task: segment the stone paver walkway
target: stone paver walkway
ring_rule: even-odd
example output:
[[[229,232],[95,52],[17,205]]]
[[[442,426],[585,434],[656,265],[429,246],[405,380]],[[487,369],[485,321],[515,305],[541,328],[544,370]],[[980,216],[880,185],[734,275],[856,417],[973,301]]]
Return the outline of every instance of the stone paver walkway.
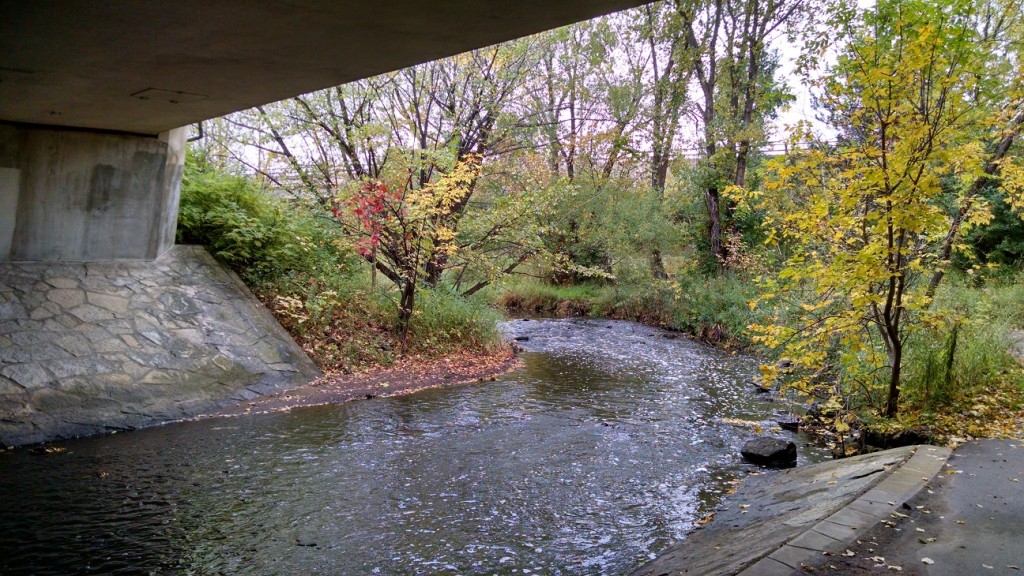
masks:
[[[949,449],[930,446],[897,449],[780,472],[771,472],[746,479],[738,492],[728,499],[713,521],[635,572],[634,576],[721,575],[765,576],[803,574],[803,567],[821,558],[824,552],[838,553],[878,523],[889,519],[937,474],[950,454]]]
[[[0,263],[0,443],[10,446],[139,427],[189,416],[272,391],[303,384],[320,376],[316,367],[244,285],[200,247],[177,246],[155,262],[133,261],[90,263]]]

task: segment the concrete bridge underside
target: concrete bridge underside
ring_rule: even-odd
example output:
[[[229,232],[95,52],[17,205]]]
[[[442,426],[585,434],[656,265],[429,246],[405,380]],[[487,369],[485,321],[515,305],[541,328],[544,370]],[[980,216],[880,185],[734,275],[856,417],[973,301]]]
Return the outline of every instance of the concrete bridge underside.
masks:
[[[517,0],[393,0],[388,2],[319,0],[231,0],[227,2],[131,0],[97,2],[0,0],[0,260],[69,261],[120,259],[154,259],[172,246],[183,157],[183,126],[231,112],[503,41],[640,4],[642,0]]]

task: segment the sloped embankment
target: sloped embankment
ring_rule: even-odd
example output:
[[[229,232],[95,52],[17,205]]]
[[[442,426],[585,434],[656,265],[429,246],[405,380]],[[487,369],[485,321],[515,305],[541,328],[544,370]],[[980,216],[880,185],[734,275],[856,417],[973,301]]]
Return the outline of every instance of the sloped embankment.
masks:
[[[201,247],[177,246],[155,261],[129,261],[86,263],[0,263],[0,443],[10,446],[135,428],[194,415],[266,393],[300,385],[319,377],[321,372],[236,276],[221,265]]]

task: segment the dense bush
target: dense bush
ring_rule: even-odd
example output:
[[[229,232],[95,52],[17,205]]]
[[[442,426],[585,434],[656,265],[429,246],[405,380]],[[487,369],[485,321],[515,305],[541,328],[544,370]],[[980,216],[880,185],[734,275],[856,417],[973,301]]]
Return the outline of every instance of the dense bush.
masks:
[[[186,170],[182,186],[177,236],[178,242],[204,245],[217,257],[251,280],[265,280],[291,271],[313,269],[319,264],[318,258],[330,260],[332,266],[343,264],[350,256],[326,245],[333,240],[333,231],[306,212],[289,206],[287,202],[262,189],[251,179],[210,170],[193,169]]]
[[[410,327],[411,340],[415,350],[436,354],[463,348],[482,350],[493,348],[502,340],[496,326],[503,316],[480,297],[463,298],[444,285],[433,289],[421,291],[419,310],[414,314]]]
[[[984,262],[1021,267],[1024,263],[1024,223],[1019,214],[1009,207],[1002,194],[990,191],[986,196],[992,206],[993,220],[987,224],[971,229],[967,236],[967,241],[974,249],[974,255]]]

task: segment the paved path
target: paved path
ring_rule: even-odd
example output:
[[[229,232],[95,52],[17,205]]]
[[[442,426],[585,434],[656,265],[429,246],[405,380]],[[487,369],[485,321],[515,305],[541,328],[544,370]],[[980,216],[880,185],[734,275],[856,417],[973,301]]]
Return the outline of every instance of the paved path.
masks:
[[[969,443],[956,450],[941,473],[901,512],[904,516],[896,516],[863,536],[859,545],[848,547],[853,556],[837,556],[817,561],[815,573],[834,574],[881,574],[890,566],[901,567],[900,574],[938,576],[1021,574],[1024,569],[1024,441],[988,439]]]
[[[636,571],[633,576],[728,575],[761,576],[805,573],[806,567],[819,561],[825,553],[840,554],[879,523],[890,521],[904,510],[904,505],[926,487],[941,470],[951,452],[946,448],[921,446],[897,449],[780,472],[771,472],[746,479],[737,493],[728,499],[709,526],[695,532],[657,558]]]

